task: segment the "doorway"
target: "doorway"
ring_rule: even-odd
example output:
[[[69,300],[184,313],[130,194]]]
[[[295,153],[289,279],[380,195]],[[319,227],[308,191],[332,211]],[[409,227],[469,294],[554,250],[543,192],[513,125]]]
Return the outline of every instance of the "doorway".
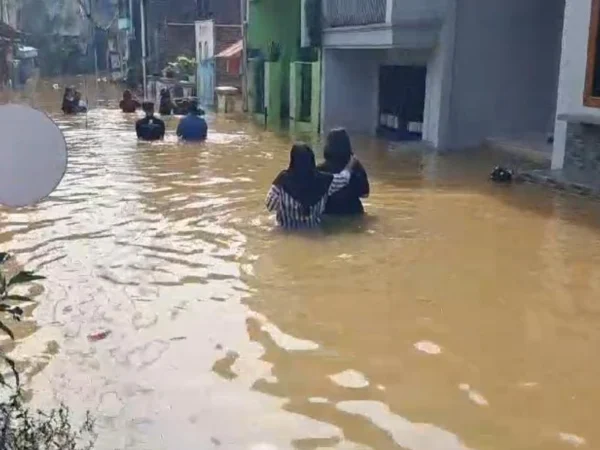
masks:
[[[379,67],[379,117],[377,134],[390,140],[407,141],[422,140],[422,132],[424,116],[426,80],[427,69],[423,66],[411,66],[385,65]]]

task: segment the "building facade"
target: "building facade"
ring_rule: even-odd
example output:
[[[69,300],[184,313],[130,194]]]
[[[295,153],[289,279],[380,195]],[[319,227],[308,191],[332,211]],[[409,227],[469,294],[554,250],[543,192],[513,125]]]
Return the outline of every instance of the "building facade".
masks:
[[[240,42],[242,38],[241,0],[198,0],[199,16],[199,20],[208,20],[212,19],[214,23],[214,54],[217,55],[226,52]],[[241,82],[242,78],[240,64],[237,65],[237,70],[233,70],[233,66],[227,58],[216,58],[215,63],[216,76],[215,81],[216,86],[230,86],[241,88]]]
[[[249,110],[257,115],[257,119],[274,128],[288,125],[297,131],[318,132],[320,127],[321,85],[321,64],[319,48],[307,38],[306,28],[307,22],[306,14],[307,0],[292,0],[285,2],[274,0],[249,1],[248,30],[248,102]]]
[[[400,140],[423,139],[437,147],[452,149],[479,145],[487,138],[519,139],[529,137],[545,142],[553,132],[556,113],[557,91],[565,0],[504,0],[500,2],[468,0],[322,0],[325,23],[323,38],[324,65],[322,100],[324,129],[340,125],[358,133],[379,134]]]
[[[552,169],[564,169],[570,173],[582,172],[587,176],[592,175],[592,178],[600,172],[600,48],[599,44],[600,32],[600,0],[566,0],[558,92],[557,112],[554,145],[552,159]]]
[[[290,79],[290,64],[297,59],[300,50],[301,0],[292,0],[285,2],[277,0],[249,1],[248,18],[248,53],[249,57],[248,72],[248,94],[249,110],[259,115],[264,115],[266,121],[273,126],[279,126],[284,118],[289,117],[290,105],[289,99]]]

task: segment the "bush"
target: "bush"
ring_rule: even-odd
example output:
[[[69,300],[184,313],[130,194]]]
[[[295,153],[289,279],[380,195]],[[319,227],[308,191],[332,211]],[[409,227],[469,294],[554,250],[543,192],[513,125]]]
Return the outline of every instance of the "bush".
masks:
[[[71,424],[70,413],[67,407],[61,404],[58,408],[45,412],[38,410],[33,412],[24,405],[19,376],[14,363],[4,352],[0,350],[0,359],[7,363],[14,377],[15,382],[12,386],[8,383],[5,375],[0,373],[0,386],[7,390],[6,400],[0,401],[0,449],[5,450],[87,450],[92,449],[95,441],[94,424],[88,412],[83,423],[79,429],[74,429]],[[33,302],[32,298],[13,293],[16,286],[45,278],[30,271],[21,271],[9,278],[5,269],[5,263],[11,258],[8,253],[0,252],[0,313],[16,321],[20,321],[24,313],[22,305]],[[14,334],[4,319],[0,321],[0,329],[14,340]]]
[[[93,448],[95,439],[93,421],[88,413],[83,423],[79,429],[73,429],[70,418],[70,413],[67,407],[61,403],[59,408],[46,412],[39,410],[32,412],[24,405],[21,394],[17,393],[11,397],[10,401],[0,404],[0,449],[7,450],[89,450]]]

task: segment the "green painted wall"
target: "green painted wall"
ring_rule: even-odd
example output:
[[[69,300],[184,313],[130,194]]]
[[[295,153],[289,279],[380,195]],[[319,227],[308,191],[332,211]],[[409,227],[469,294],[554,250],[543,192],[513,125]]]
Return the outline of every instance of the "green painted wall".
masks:
[[[257,48],[262,50],[265,55],[267,54],[268,46],[271,41],[279,43],[282,51],[282,62],[289,62],[296,59],[299,50],[301,18],[300,7],[300,0],[252,0],[250,3],[248,33],[248,44],[250,48]]]
[[[318,61],[312,64],[312,87],[311,110],[311,123],[313,131],[320,132],[321,108],[321,63],[322,62]]]
[[[267,91],[265,92],[267,108],[267,125],[278,128],[282,122],[281,107],[283,101],[282,94],[283,92],[282,87],[284,80],[284,65],[280,62],[267,62],[265,65],[265,76]]]
[[[289,103],[294,106],[290,112],[290,120],[294,122],[295,129],[310,132],[319,132],[320,123],[321,87],[321,70],[320,61],[311,63],[292,63],[290,66],[290,83],[291,89],[289,93],[290,97],[295,97],[295,100],[291,98]],[[302,90],[301,67],[302,64],[310,64],[311,68],[311,79],[312,77],[311,93],[310,122],[300,122],[300,115]]]
[[[280,90],[281,107],[278,115],[287,117],[289,112],[289,71],[290,63],[298,58],[300,39],[301,15],[301,0],[251,0],[249,12],[248,39],[249,48],[261,50],[266,58],[270,42],[277,42],[280,46],[282,68]],[[273,115],[277,113],[271,109],[268,115]]]

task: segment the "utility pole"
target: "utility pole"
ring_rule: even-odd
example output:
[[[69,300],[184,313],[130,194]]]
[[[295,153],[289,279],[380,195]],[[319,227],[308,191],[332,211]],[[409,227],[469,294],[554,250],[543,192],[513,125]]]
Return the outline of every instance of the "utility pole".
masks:
[[[143,91],[144,100],[148,99],[147,98],[147,53],[146,30],[146,21],[145,0],[140,0],[141,29],[141,33],[142,65]]]
[[[248,0],[240,0],[241,4],[241,15],[242,37],[243,48],[242,53],[242,89],[243,111],[246,112],[249,110],[248,99],[248,38],[248,25],[249,15]]]

